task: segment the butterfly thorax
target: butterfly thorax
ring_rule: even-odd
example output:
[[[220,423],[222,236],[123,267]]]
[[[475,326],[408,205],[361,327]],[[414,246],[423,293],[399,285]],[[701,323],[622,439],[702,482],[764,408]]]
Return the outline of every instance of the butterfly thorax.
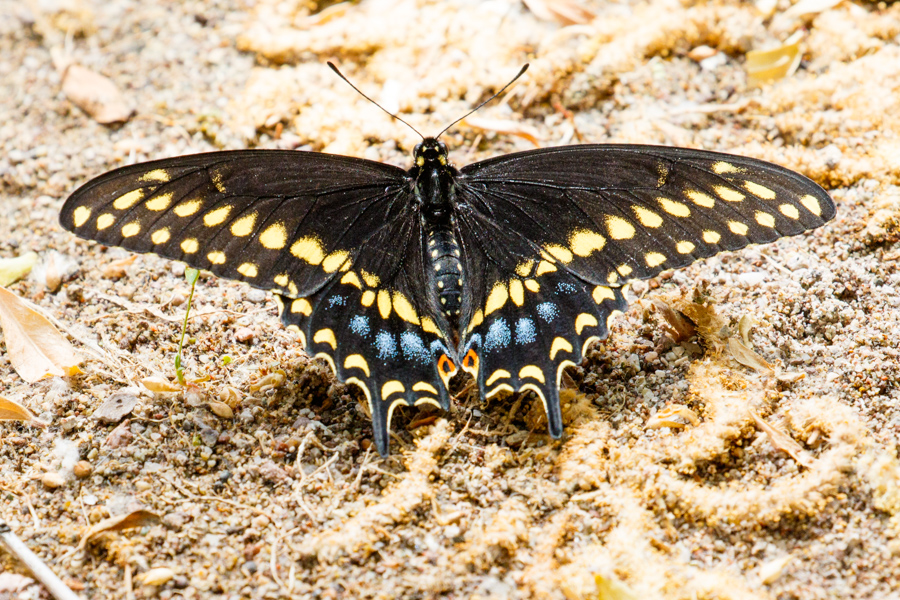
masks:
[[[433,138],[427,138],[417,145],[414,152],[415,166],[408,172],[415,182],[414,196],[420,207],[425,235],[426,263],[430,265],[430,279],[440,304],[440,309],[452,327],[456,329],[460,312],[462,287],[464,280],[458,243],[454,234],[453,205],[456,196],[455,181],[458,171],[448,162],[446,145]]]

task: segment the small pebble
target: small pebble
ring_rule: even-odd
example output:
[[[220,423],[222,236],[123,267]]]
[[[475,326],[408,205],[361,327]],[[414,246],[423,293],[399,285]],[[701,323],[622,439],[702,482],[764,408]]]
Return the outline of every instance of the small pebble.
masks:
[[[44,486],[51,489],[59,488],[65,484],[65,480],[63,476],[56,472],[47,472],[40,478]]]
[[[237,341],[243,343],[247,343],[251,342],[255,338],[255,334],[254,330],[248,327],[242,327],[237,329],[235,333],[235,337]]]
[[[84,478],[88,477],[92,474],[93,468],[92,464],[86,460],[81,460],[76,463],[73,468],[73,471],[76,477],[80,478]]]

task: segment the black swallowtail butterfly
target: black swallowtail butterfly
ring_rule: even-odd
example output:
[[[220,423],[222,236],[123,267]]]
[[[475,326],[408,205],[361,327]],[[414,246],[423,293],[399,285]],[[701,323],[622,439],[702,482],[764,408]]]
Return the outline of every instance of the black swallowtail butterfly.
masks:
[[[115,169],[83,185],[68,198],[59,217],[63,227],[79,236],[139,252],[150,252],[273,292],[286,327],[296,330],[309,353],[325,359],[339,380],[359,386],[368,401],[378,451],[388,452],[390,419],[395,408],[426,403],[449,409],[448,383],[460,367],[474,376],[483,398],[503,392],[533,391],[542,401],[554,439],[563,432],[558,390],[564,368],[579,364],[590,342],[607,337],[609,319],[627,306],[622,291],[629,280],[648,278],[701,258],[817,228],[834,216],[835,206],[827,193],[810,179],[769,162],[707,151],[640,145],[587,145],[546,148],[495,157],[457,169],[449,163],[446,144],[429,136],[416,146],[410,170],[357,158],[302,151],[255,150],[215,152],[160,160]]]

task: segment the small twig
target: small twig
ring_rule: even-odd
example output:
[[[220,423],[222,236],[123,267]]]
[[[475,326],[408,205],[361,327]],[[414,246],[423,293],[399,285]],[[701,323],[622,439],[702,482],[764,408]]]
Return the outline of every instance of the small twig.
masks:
[[[0,521],[0,542],[25,565],[38,581],[58,600],[80,600],[80,597],[64,584],[54,572],[35,554],[14,534],[5,522]]]
[[[288,589],[288,587],[281,579],[278,575],[276,566],[277,560],[277,547],[280,540],[298,530],[299,526],[276,536],[274,541],[272,543],[272,548],[270,554],[270,569],[273,580],[283,589]]]

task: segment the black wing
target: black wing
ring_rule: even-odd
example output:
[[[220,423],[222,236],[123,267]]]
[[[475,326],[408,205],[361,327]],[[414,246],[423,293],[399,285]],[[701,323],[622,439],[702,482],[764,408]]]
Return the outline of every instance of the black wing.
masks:
[[[297,328],[311,353],[326,358],[340,380],[358,385],[369,399],[377,447],[383,453],[387,452],[389,417],[395,405],[430,401],[447,409],[450,400],[444,383],[455,369],[446,341],[449,330],[434,301],[424,265],[420,216],[410,200],[410,181],[405,171],[388,165],[346,157],[306,152],[253,150],[192,155],[129,166],[104,174],[81,187],[66,201],[59,218],[64,228],[86,238],[140,252],[151,252],[277,293],[284,323]]]
[[[545,403],[552,435],[561,434],[558,400],[559,376],[566,365],[580,363],[587,342],[607,336],[607,318],[626,304],[620,289],[628,280],[651,277],[666,269],[681,267],[703,257],[815,228],[834,217],[834,203],[823,189],[804,176],[764,161],[711,152],[652,146],[587,145],[545,149],[498,157],[464,167],[458,179],[457,222],[465,271],[469,279],[464,291],[460,329],[462,366],[476,376],[483,394],[489,395],[502,390],[534,389]]]

